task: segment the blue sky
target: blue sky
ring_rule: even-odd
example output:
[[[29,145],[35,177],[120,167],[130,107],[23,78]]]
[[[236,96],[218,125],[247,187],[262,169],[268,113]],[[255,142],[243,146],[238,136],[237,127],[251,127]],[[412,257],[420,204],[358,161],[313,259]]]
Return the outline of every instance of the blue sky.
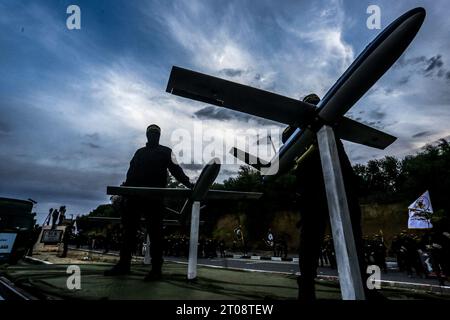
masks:
[[[144,130],[149,123],[157,122],[163,129],[162,144],[171,145],[170,133],[179,127],[191,131],[197,121],[219,134],[227,129],[257,128],[262,124],[254,119],[231,113],[227,116],[203,104],[169,95],[165,90],[171,67],[177,65],[297,98],[314,91],[322,97],[358,54],[380,31],[366,28],[367,7],[372,4],[380,5],[382,28],[411,8],[422,6],[427,9],[427,19],[417,38],[395,66],[351,109],[349,116],[382,129],[398,137],[398,141],[383,152],[349,143],[346,147],[353,162],[362,162],[388,154],[400,156],[415,152],[425,144],[450,135],[450,78],[449,43],[450,21],[447,17],[450,7],[449,1],[214,1],[24,1],[2,0],[0,4],[0,66],[2,73],[0,80],[0,195],[38,201],[37,211],[43,215],[52,206],[68,205],[68,214],[86,213],[108,199],[105,193],[106,185],[117,185],[123,181],[130,159],[136,149],[145,143]],[[81,30],[67,30],[66,25],[66,9],[71,3],[81,7]],[[188,174],[194,179],[198,173],[198,166],[188,167]],[[222,178],[233,174],[233,168],[223,171]]]

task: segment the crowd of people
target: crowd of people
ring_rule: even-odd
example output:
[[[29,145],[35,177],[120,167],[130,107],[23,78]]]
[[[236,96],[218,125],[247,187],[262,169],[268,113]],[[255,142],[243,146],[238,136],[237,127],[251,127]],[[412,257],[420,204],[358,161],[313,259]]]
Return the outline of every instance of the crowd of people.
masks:
[[[73,237],[71,241],[77,248],[86,248],[90,250],[99,250],[105,253],[112,251],[116,251],[120,250],[120,244],[121,238],[120,231],[116,230],[101,234],[85,235],[82,233]],[[223,239],[215,239],[207,237],[200,237],[198,244],[198,258],[206,258],[225,257],[226,253],[230,253],[239,251],[240,247],[233,245],[228,247]],[[180,257],[188,257],[189,253],[189,237],[178,233],[167,235],[163,237],[163,253],[165,256]],[[144,256],[146,248],[146,233],[143,231],[139,231],[137,237],[137,243],[133,254],[139,256]]]
[[[413,277],[414,273],[418,277],[425,277],[436,276],[442,286],[445,281],[450,275],[450,232],[425,232],[421,235],[413,234],[403,231],[392,240],[391,251],[396,257],[399,270],[406,273],[409,277]]]
[[[382,233],[364,237],[364,257],[367,265],[378,265],[383,272],[388,272],[387,263],[387,256],[394,258],[397,263],[397,268],[399,272],[404,272],[410,277],[418,277],[425,278],[436,277],[440,285],[444,285],[445,281],[450,277],[450,232],[440,232],[425,231],[420,235],[412,233],[406,231],[402,231],[392,239],[390,247],[386,246]],[[331,236],[326,236],[323,243],[319,260],[320,267],[328,266],[332,268],[336,268],[336,261],[333,242]]]
[[[324,239],[320,252],[319,259],[319,266],[322,267],[328,266],[335,270],[336,266],[336,260],[333,241],[332,237],[327,235]]]
[[[388,272],[387,263],[388,256],[396,259],[398,270],[405,273],[410,277],[436,277],[442,285],[450,274],[450,233],[444,232],[440,234],[425,231],[421,236],[403,231],[393,238],[389,248],[385,242],[382,233],[364,237],[364,257],[367,265],[378,265],[383,272]],[[222,239],[216,239],[204,236],[199,238],[198,247],[198,258],[214,258],[219,257],[223,258],[229,255],[246,252],[242,247],[242,242],[235,239],[228,243]],[[105,235],[85,236],[81,234],[73,237],[72,242],[79,247],[86,247],[93,250],[101,250],[106,253],[111,250],[116,251],[120,249],[120,230],[109,230]],[[163,256],[180,257],[189,257],[189,236],[177,233],[164,236],[163,244]],[[336,269],[336,256],[332,237],[328,235],[324,238],[319,258],[319,266]],[[273,234],[270,238],[272,242],[265,241],[267,251],[272,252],[274,257],[286,258],[288,254],[288,248],[286,240],[282,237],[277,238]],[[145,233],[142,229],[138,234],[138,241],[134,255],[145,256],[146,244]]]
[[[165,256],[184,257],[188,257],[189,253],[189,237],[182,235],[176,234],[172,234],[172,235],[164,237],[163,248],[163,252]],[[225,241],[204,237],[199,238],[197,253],[199,258],[214,258],[218,257],[218,251],[220,256],[221,257],[225,257],[226,251]]]

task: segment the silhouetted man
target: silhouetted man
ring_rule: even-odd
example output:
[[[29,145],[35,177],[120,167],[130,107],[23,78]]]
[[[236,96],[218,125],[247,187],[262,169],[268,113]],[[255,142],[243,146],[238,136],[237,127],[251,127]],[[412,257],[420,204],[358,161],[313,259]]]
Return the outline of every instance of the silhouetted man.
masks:
[[[61,206],[59,212],[60,212],[58,220],[58,225],[62,225],[65,219],[66,206],[65,208],[65,206]]]
[[[297,180],[297,191],[300,196],[298,201],[301,218],[299,222],[300,235],[299,254],[299,267],[301,275],[297,279],[299,287],[299,299],[304,300],[315,300],[315,289],[314,280],[316,276],[321,247],[323,241],[325,229],[329,220],[329,213],[320,156],[317,144],[295,169],[295,173]],[[362,239],[360,222],[361,218],[361,213],[357,196],[357,182],[354,175],[352,167],[340,140],[336,139],[337,147],[342,171],[354,236],[358,252],[361,269],[362,274],[366,270],[362,253]],[[303,101],[316,105],[321,100],[316,94],[309,94]],[[288,127],[283,133],[282,139],[284,143],[296,128]]]
[[[49,213],[44,224],[48,226],[52,220],[52,218],[53,208],[50,208],[49,211]]]
[[[152,269],[145,280],[155,280],[160,278],[163,261],[162,255],[163,243],[162,227],[163,213],[163,199],[145,199],[137,197],[127,197],[125,207],[122,214],[123,236],[123,240],[120,252],[120,259],[117,265],[110,270],[106,271],[104,275],[121,275],[129,273],[132,253],[135,249],[137,232],[141,215],[145,217],[148,232],[150,236],[150,249]],[[153,124],[148,127],[146,133],[148,141],[145,147],[138,149],[131,161],[127,174],[127,179],[123,186],[144,187],[151,187],[164,188],[167,184],[168,174],[167,170],[180,182],[189,188],[193,187],[188,178],[184,173],[181,167],[177,164],[170,148],[163,146],[159,144],[160,134],[161,130],[158,126]]]
[[[71,225],[66,226],[63,236],[62,243],[63,241],[63,251],[60,257],[62,258],[66,258],[67,256],[69,243],[73,234],[73,224],[69,224]]]
[[[57,222],[59,215],[59,213],[57,209],[54,209],[52,215],[52,229],[56,228]]]

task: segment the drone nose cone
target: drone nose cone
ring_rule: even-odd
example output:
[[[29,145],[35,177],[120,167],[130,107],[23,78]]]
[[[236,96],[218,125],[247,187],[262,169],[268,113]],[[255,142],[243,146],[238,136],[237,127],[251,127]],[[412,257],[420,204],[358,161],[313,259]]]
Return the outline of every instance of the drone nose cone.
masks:
[[[206,171],[208,171],[208,175],[211,177],[214,177],[214,181],[217,176],[218,176],[221,166],[220,159],[218,158],[212,158],[208,163],[206,167]]]
[[[426,9],[422,7],[418,7],[410,11],[413,11],[418,14],[419,14],[424,17],[426,16]]]
[[[414,28],[416,33],[420,28],[424,21],[426,16],[426,10],[422,7],[418,7],[416,8],[411,10],[404,14],[404,21],[408,20],[408,24],[412,30]]]
[[[202,171],[193,189],[192,196],[192,200],[199,201],[204,198],[207,192],[214,182],[218,175],[221,167],[219,158],[213,158],[205,167]]]
[[[412,10],[405,14],[405,19],[401,25],[400,30],[403,26],[403,31],[398,32],[403,34],[407,47],[410,43],[416,35],[420,29],[425,19],[426,15],[426,11],[423,7],[419,7]]]
[[[414,14],[420,22],[420,24],[422,24],[426,16],[426,12],[425,8],[421,7],[419,7],[412,10],[414,13]]]
[[[220,166],[221,163],[219,158],[217,157],[212,159],[208,162],[208,164],[206,165]]]

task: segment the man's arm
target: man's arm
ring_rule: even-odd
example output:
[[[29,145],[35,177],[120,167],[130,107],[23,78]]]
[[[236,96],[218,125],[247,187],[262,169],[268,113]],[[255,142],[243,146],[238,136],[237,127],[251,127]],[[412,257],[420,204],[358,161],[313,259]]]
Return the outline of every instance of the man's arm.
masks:
[[[184,185],[188,188],[192,188],[194,186],[193,185],[190,181],[188,176],[184,173],[183,169],[179,166],[173,153],[171,151],[171,158],[169,162],[168,168],[170,172],[175,178],[178,181]]]
[[[136,175],[136,167],[137,161],[136,159],[138,152],[137,150],[130,162],[130,165],[128,171],[127,170],[126,180],[123,184],[122,182],[122,186],[132,186],[133,184],[134,179]]]

